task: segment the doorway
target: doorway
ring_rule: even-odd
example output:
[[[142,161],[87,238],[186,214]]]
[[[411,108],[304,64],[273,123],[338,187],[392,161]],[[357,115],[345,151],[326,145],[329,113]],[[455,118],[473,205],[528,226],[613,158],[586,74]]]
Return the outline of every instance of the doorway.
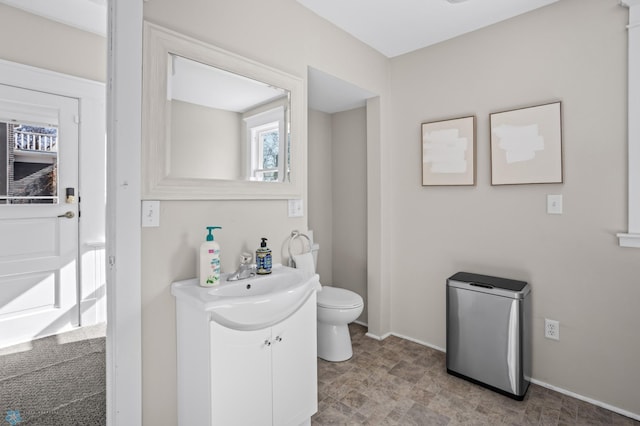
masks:
[[[66,331],[80,325],[78,274],[78,204],[75,196],[78,186],[78,103],[77,99],[0,84],[0,131],[3,162],[0,166],[0,233],[4,236],[0,241],[0,348],[41,337]]]
[[[29,394],[31,385],[40,387],[44,382],[36,372],[47,369],[47,373],[72,372],[80,377],[72,388],[73,400],[77,400],[80,382],[89,376],[74,366],[66,368],[50,368],[80,357],[89,374],[103,369],[102,376],[96,376],[102,389],[101,395],[92,391],[91,398],[104,399],[104,343],[95,345],[95,335],[97,325],[92,328],[92,336],[87,338],[86,326],[104,323],[106,319],[106,304],[104,254],[105,238],[105,127],[105,89],[104,84],[7,61],[0,60],[0,136],[3,140],[0,173],[0,225],[3,237],[0,243],[0,347],[13,346],[0,350],[3,359],[4,373],[15,366],[19,371],[9,379],[4,374],[3,392],[13,384],[11,398],[0,397],[2,405],[18,400],[21,393]],[[40,415],[52,407],[43,407],[42,402],[61,397],[61,391],[53,389],[49,398],[31,397],[42,393],[32,391],[27,401],[39,401],[37,407],[26,404],[2,408],[20,414]],[[103,368],[92,368],[91,359],[103,364]]]
[[[89,117],[100,117],[96,126],[105,126],[104,111],[109,111],[107,120],[109,132],[108,154],[109,164],[108,183],[96,184],[97,191],[85,191],[83,195],[83,218],[87,210],[85,198],[96,195],[104,203],[103,188],[108,187],[107,246],[105,251],[103,238],[91,232],[102,228],[81,225],[80,236],[86,235],[86,243],[81,243],[81,257],[83,263],[91,257],[83,254],[84,250],[94,252],[94,262],[107,266],[106,278],[108,282],[107,369],[107,403],[109,424],[141,425],[141,329],[140,306],[140,130],[143,3],[124,0],[88,0],[81,2],[66,0],[33,3],[18,0],[0,1],[0,36],[12,42],[0,44],[0,57],[44,68],[54,67],[59,72],[82,76],[93,81],[109,81],[106,107],[104,103],[104,86],[88,97],[79,94],[81,114],[85,120]],[[80,137],[84,140],[101,145],[80,152],[81,157],[80,176],[92,172],[94,158],[83,158],[83,152],[100,152],[105,149],[104,138]],[[32,14],[44,16],[37,24],[25,22],[33,19]],[[101,110],[102,114],[83,114],[84,109]],[[77,24],[82,30],[71,36],[67,34]],[[84,8],[82,13],[71,13],[80,2]],[[65,88],[67,83],[53,81],[56,87]],[[36,6],[41,4],[47,8],[39,13]],[[55,13],[57,17],[47,19],[47,13]],[[59,26],[60,21],[66,24],[65,29]],[[68,89],[69,96],[73,96],[74,90]],[[20,11],[22,7],[29,7],[29,11]],[[103,30],[93,33],[94,29],[99,27]],[[98,209],[98,213],[103,214],[105,209]]]
[[[308,141],[309,159],[308,168],[309,226],[314,232],[314,240],[320,244],[317,272],[323,285],[332,285],[356,292],[365,299],[365,309],[356,322],[367,326],[368,314],[367,233],[368,229],[367,194],[367,145],[369,137],[368,121],[372,115],[368,110],[368,100],[377,97],[377,95],[327,73],[310,67],[308,71],[309,87],[308,91],[309,105],[309,136]]]
[[[105,245],[105,209],[106,197],[105,88],[103,84],[12,62],[0,60],[0,122],[4,121],[5,136],[12,132],[12,140],[4,143],[4,190],[0,190],[0,224],[6,237],[0,245],[0,326],[12,334],[1,346],[53,334],[77,327],[106,322],[106,302],[104,257]],[[33,180],[39,176],[41,187],[49,182],[53,185],[47,194],[40,189],[26,190],[32,194],[27,196],[15,180],[40,188]],[[21,170],[9,177],[8,163],[19,165]],[[10,189],[9,179],[14,180]]]

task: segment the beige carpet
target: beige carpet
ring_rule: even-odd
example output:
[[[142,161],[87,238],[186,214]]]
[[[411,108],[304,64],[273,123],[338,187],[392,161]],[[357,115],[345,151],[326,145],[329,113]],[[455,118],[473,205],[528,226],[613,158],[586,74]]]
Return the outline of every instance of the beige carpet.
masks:
[[[0,349],[0,425],[87,426],[106,424],[105,335],[105,325],[100,325],[76,330],[59,335],[39,339],[28,343]]]

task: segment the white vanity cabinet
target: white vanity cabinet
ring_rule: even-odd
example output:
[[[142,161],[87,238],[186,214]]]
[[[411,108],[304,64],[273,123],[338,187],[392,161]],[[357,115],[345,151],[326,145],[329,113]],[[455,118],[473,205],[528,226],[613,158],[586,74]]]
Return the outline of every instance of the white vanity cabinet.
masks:
[[[212,425],[300,425],[317,411],[316,314],[316,297],[314,292],[301,308],[289,318],[278,324],[266,329],[254,331],[236,331],[210,321],[211,367]]]
[[[176,296],[177,344],[178,422],[180,426],[260,426],[264,425],[293,426],[310,423],[310,418],[317,410],[317,356],[316,325],[317,319],[316,292],[319,288],[319,282],[310,282],[299,296],[299,302],[289,310],[284,309],[282,319],[261,328],[251,327],[237,329],[219,321],[215,309],[224,309],[224,303],[208,301],[209,291],[198,287],[195,279],[172,284],[172,293]],[[257,279],[252,285],[260,286]],[[257,296],[254,303],[260,303]]]

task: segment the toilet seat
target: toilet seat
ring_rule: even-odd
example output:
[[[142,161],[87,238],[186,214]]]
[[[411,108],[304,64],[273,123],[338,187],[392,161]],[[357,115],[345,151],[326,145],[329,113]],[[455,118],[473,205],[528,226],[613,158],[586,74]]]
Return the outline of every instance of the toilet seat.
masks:
[[[317,292],[317,303],[318,307],[333,309],[348,309],[357,308],[363,305],[363,300],[361,296],[352,291],[335,287],[323,286],[321,291]]]

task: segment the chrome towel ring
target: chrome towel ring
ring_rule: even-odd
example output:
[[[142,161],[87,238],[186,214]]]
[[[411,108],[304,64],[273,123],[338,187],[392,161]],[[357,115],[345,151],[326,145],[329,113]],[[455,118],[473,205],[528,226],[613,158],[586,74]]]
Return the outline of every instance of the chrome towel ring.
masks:
[[[292,243],[297,239],[301,237],[307,240],[308,252],[311,252],[312,248],[311,245],[311,241],[309,237],[305,234],[298,231],[299,230],[295,230],[291,232],[291,233],[288,245],[289,262],[289,266],[295,267],[295,263],[293,259],[292,247]],[[304,248],[304,243],[303,246],[303,253],[305,253]]]

